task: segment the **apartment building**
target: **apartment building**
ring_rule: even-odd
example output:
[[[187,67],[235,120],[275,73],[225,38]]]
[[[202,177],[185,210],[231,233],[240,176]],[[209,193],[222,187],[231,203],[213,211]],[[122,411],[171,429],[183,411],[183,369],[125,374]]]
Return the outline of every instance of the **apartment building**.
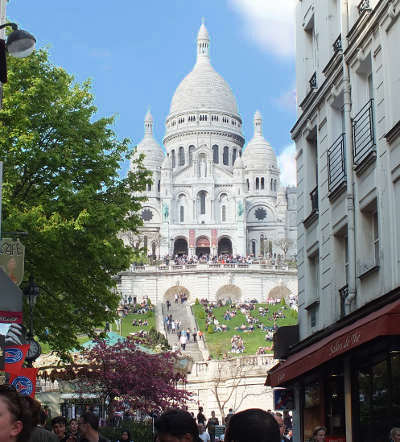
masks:
[[[296,57],[298,118],[291,132],[297,148],[299,319],[296,342],[278,342],[283,333],[277,335],[280,363],[269,371],[267,382],[271,386],[293,389],[295,402],[295,441],[307,440],[317,424],[327,426],[328,440],[375,442],[389,439],[389,429],[400,426],[400,84],[400,0],[298,0],[296,12]]]

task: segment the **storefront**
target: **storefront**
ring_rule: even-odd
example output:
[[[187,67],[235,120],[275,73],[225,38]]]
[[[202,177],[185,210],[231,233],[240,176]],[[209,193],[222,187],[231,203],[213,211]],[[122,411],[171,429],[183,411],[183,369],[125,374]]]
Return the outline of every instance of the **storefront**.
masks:
[[[313,429],[320,424],[328,428],[328,441],[347,441],[378,442],[389,439],[388,435],[391,428],[400,424],[400,299],[359,318],[352,323],[336,330],[314,343],[297,352],[293,352],[286,360],[269,371],[267,383],[273,387],[284,387],[293,389],[295,393],[297,430],[296,440],[306,441],[311,437]]]

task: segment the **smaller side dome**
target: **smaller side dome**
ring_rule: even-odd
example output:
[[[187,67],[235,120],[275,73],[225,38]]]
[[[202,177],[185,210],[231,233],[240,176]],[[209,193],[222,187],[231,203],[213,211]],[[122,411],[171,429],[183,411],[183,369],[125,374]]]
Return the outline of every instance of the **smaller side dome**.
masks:
[[[235,161],[234,165],[234,169],[243,169],[244,167],[243,161],[241,157],[239,156],[238,156]]]
[[[158,144],[153,135],[153,118],[149,109],[145,117],[144,126],[144,137],[141,142],[137,145],[136,152],[139,154],[143,154],[145,157],[143,161],[143,165],[147,168],[151,170],[155,170],[159,169],[164,159],[164,153],[160,145]]]
[[[270,144],[264,138],[262,130],[262,117],[260,112],[256,111],[254,118],[254,136],[249,142],[243,154],[243,161],[247,169],[258,170],[264,170],[267,168],[272,167],[278,169],[276,156]]]

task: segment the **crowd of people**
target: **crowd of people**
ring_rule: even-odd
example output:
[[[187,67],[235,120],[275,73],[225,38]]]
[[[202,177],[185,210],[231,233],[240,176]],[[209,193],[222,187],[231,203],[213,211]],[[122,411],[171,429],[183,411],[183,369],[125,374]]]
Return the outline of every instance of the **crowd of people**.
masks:
[[[233,353],[243,353],[245,349],[245,347],[243,339],[238,335],[234,335],[231,339],[231,348],[230,352]]]

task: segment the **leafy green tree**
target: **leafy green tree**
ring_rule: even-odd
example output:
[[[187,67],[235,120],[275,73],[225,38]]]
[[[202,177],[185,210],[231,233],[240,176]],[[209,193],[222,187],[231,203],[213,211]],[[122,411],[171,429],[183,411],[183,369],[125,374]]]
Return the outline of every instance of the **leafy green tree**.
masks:
[[[94,330],[114,318],[118,297],[115,291],[115,277],[117,273],[128,268],[138,251],[124,245],[118,234],[124,231],[135,231],[141,224],[139,212],[143,198],[137,196],[151,180],[150,173],[142,166],[141,158],[134,158],[135,173],[129,172],[126,178],[119,177],[120,164],[132,155],[128,139],[118,140],[112,129],[113,118],[97,118],[89,81],[78,85],[65,70],[50,64],[47,51],[42,49],[25,59],[8,58],[8,83],[4,85],[3,106],[0,112],[0,159],[4,161],[3,211],[3,232],[25,231],[29,234],[22,239],[26,247],[25,268],[25,280],[31,275],[42,289],[35,308],[35,332],[42,342],[47,342],[51,348],[61,354],[78,345],[76,336],[83,333],[93,337]]]

